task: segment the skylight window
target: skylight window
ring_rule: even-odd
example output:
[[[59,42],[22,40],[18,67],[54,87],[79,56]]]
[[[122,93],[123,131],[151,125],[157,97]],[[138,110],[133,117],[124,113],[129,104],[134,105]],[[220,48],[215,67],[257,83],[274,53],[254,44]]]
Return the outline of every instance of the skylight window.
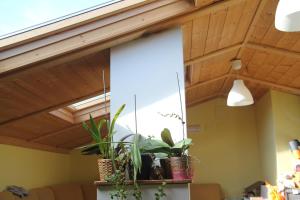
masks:
[[[98,9],[99,8],[107,6],[122,0],[118,0],[54,0],[28,0],[24,1],[16,0],[1,0],[0,3],[1,10],[0,15],[0,39],[2,39],[25,32],[69,18]]]
[[[100,103],[104,103],[105,102],[105,98],[104,94],[103,94],[87,99],[84,100],[73,104],[67,107],[69,108],[73,111],[77,111],[83,109],[96,105]],[[109,101],[110,99],[110,93],[109,91],[106,95],[106,101]]]

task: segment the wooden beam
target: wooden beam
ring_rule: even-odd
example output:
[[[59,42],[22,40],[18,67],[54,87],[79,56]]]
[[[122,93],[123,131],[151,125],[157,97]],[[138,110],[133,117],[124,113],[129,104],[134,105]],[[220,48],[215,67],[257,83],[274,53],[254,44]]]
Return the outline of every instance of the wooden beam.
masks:
[[[122,1],[106,6],[69,18],[65,19],[61,21],[44,26],[10,37],[0,40],[0,50],[2,51],[5,49],[9,48],[36,40],[43,38],[52,34],[58,35],[60,32],[65,31],[76,28],[76,27],[85,25],[86,24],[90,24],[95,21],[114,15],[118,14],[123,13],[128,10],[153,2],[155,0],[125,0],[127,1]]]
[[[187,107],[191,107],[204,102],[207,101],[208,101],[215,98],[219,97],[221,95],[218,93],[211,95],[203,97],[203,98],[190,102],[187,103]]]
[[[113,23],[107,23],[101,27],[63,40],[25,53],[0,61],[0,67],[1,65],[0,73],[11,70],[44,60],[83,48],[104,42],[118,37],[124,35],[129,34],[140,29],[142,29],[154,24],[170,18],[176,16],[189,12],[196,8],[189,1],[183,0],[162,0],[153,2],[154,6],[149,8],[149,10],[141,13],[138,12],[138,9],[143,9],[143,6],[129,11],[123,17],[117,16],[112,16],[109,18],[121,18],[117,21],[113,21]],[[162,2],[169,3],[162,6]],[[105,18],[102,20],[109,20]],[[157,7],[154,7],[157,3]]]
[[[279,48],[266,45],[261,44],[249,43],[244,47],[256,50],[261,51],[272,54],[275,54],[283,56],[292,57],[298,59],[300,59],[300,52],[291,51],[286,49]]]
[[[255,26],[254,25],[259,22],[260,16],[268,0],[261,0],[256,10],[252,20],[249,27],[248,28],[246,35],[243,42],[243,47],[247,44],[250,39],[253,32],[255,28]],[[238,53],[237,56],[237,58],[241,58],[241,56],[244,50],[244,48],[241,48]]]
[[[66,109],[64,108],[59,108],[61,109],[54,110],[49,112],[49,114],[50,114],[54,116],[63,120],[64,121],[66,121],[72,124],[74,123],[74,118],[72,113]]]
[[[60,108],[67,106],[80,101],[93,97],[103,93],[103,90],[99,91],[97,91],[90,94],[79,97],[75,99],[69,100],[66,101],[53,106],[50,106],[46,108],[30,113],[22,115],[22,116],[17,117],[4,121],[0,123],[0,126],[9,124],[23,119],[30,118],[31,116],[43,113],[48,112],[59,109]],[[109,90],[109,89],[110,88],[106,89]]]
[[[45,134],[37,137],[30,140],[30,142],[36,142],[46,139],[50,137],[53,137],[61,134],[65,132],[73,130],[77,128],[82,127],[82,124],[80,123],[76,123],[78,124],[74,124],[65,128],[61,129],[60,130],[48,133]],[[102,118],[106,117],[105,118],[109,117],[109,114],[106,114],[101,116],[96,118],[97,119]]]
[[[114,45],[120,44],[115,42],[116,39],[123,37],[134,39],[134,38],[131,34],[139,35],[140,33],[151,32],[181,24],[196,17],[220,10],[244,1],[246,0],[233,0],[221,1],[212,5],[196,10],[195,6],[188,1],[184,0],[165,0],[157,2],[170,2],[167,4],[158,8],[153,8],[147,12],[144,12],[133,17],[130,17],[111,24],[105,24],[107,25],[76,36],[71,37],[58,42],[53,43],[31,51],[22,53],[22,54],[0,61],[0,74],[15,70],[36,63],[68,53],[85,48],[86,49],[93,48],[89,50],[89,53],[95,53],[95,50],[99,50],[109,48]],[[134,9],[129,11],[132,12],[138,12]],[[142,9],[140,6],[135,9]],[[50,36],[46,39],[51,40]],[[123,40],[122,42],[128,41],[130,40]],[[110,44],[106,43],[110,40]],[[103,47],[95,47],[99,45]],[[165,21],[167,22],[160,23],[160,22]]]
[[[48,38],[42,38],[37,41],[32,41],[32,42],[17,46],[17,48],[8,49],[0,54],[0,60],[9,58],[30,51],[46,46],[50,45],[52,44],[72,37],[79,36],[89,31],[92,31],[98,28],[104,27],[105,26],[137,15],[150,10],[154,8],[154,3],[152,4],[143,6],[142,8],[136,9],[136,12],[128,12],[126,15],[125,13],[121,14],[120,13],[114,16],[107,17],[107,18],[84,25],[81,26],[71,30],[61,31],[60,33],[56,33],[55,36]],[[157,7],[165,5],[171,2],[168,1],[176,1],[174,0],[164,0],[156,3],[155,2],[155,7]]]
[[[3,144],[17,146],[34,149],[59,153],[63,153],[65,154],[69,153],[70,150],[68,149],[53,147],[48,145],[36,143],[37,142],[31,142],[24,140],[10,137],[4,136],[0,136],[0,144]]]
[[[78,124],[74,124],[65,128],[61,129],[60,130],[48,133],[45,134],[37,137],[30,140],[30,142],[36,142],[46,139],[50,137],[55,137],[53,136],[59,135],[65,132],[73,130],[82,126],[82,124],[80,123]]]
[[[186,91],[188,91],[194,89],[194,88],[209,84],[217,81],[222,80],[230,76],[229,74],[225,74],[225,75],[220,76],[206,81],[197,83],[192,85],[188,87],[186,87]]]
[[[220,56],[229,52],[240,49],[242,46],[242,44],[239,44],[235,45],[221,49],[205,55],[194,58],[185,62],[185,66],[190,65],[201,62],[211,59],[215,57]]]
[[[264,8],[268,0],[260,0],[259,5],[257,7],[247,31],[245,37],[243,41],[242,46],[239,50],[236,56],[237,59],[240,59],[244,50],[245,46],[248,42],[249,41],[254,30],[255,29],[254,24],[256,24],[257,23]],[[223,91],[224,87],[226,84],[228,80],[228,78],[226,78],[223,83],[221,89],[220,87],[220,92]],[[231,69],[227,72],[230,74],[232,73],[232,69]]]
[[[299,95],[300,95],[300,88],[292,87],[278,84],[262,80],[257,79],[250,77],[242,75],[228,74],[225,75],[211,79],[210,80],[198,83],[195,84],[188,87],[186,87],[186,91],[205,85],[221,80],[225,78],[233,78],[240,79],[251,82],[263,85],[266,87],[284,91]]]
[[[281,85],[274,83],[262,80],[259,80],[254,78],[241,75],[236,75],[238,76],[233,76],[235,77],[239,79],[240,79],[251,82],[263,85],[270,88],[283,91],[289,92],[295,94],[300,95],[300,88],[293,87],[282,85]]]

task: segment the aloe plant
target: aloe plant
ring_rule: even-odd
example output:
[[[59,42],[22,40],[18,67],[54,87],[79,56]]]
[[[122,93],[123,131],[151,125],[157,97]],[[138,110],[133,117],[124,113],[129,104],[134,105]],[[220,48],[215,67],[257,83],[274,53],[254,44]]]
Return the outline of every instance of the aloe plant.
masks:
[[[107,119],[101,119],[98,124],[97,124],[94,119],[90,114],[90,116],[89,123],[90,121],[90,126],[85,122],[82,123],[84,129],[88,131],[93,139],[95,143],[91,145],[84,146],[82,152],[88,152],[92,151],[99,154],[102,158],[107,159],[109,159],[113,157],[113,150],[114,152],[113,143],[113,136],[115,132],[114,129],[115,124],[119,116],[124,109],[125,108],[125,104],[123,104],[118,110],[113,118],[111,122]],[[103,128],[105,125],[108,131],[107,135],[103,134]],[[97,151],[95,147],[99,147]]]

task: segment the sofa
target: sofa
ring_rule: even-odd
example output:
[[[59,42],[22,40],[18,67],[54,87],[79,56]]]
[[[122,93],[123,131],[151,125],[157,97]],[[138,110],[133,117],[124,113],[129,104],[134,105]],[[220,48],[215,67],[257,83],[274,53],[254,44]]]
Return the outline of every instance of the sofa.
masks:
[[[57,185],[40,188],[33,189],[29,191],[29,196],[21,199],[26,200],[96,200],[96,187],[92,184],[64,184],[62,185]],[[191,200],[224,200],[222,193],[221,188],[219,184],[190,184],[191,196]],[[17,197],[8,192],[0,192],[0,200],[21,200]]]
[[[24,200],[96,200],[96,187],[92,184],[65,184],[61,185],[57,185],[29,190],[29,194],[28,197],[21,199]],[[15,196],[8,192],[0,192],[0,200],[19,200],[22,198],[19,198]]]

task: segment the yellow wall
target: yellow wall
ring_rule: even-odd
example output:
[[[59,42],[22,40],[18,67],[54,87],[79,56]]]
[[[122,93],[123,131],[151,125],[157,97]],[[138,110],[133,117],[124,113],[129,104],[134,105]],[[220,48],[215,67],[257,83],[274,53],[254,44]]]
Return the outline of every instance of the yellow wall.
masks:
[[[97,156],[88,156],[80,155],[80,151],[76,150],[75,150],[70,153],[71,166],[71,172],[70,170],[71,179],[70,177],[71,182],[85,182],[97,180],[99,179],[98,175],[97,160]]]
[[[198,160],[194,162],[195,171],[194,182],[205,183],[217,183],[221,184],[226,196],[230,198],[236,198],[241,196],[244,188],[261,179],[259,152],[256,130],[254,106],[238,108],[233,108],[227,107],[225,99],[219,98],[187,109],[187,113],[188,125],[200,125],[200,131],[196,133],[187,133],[193,140],[193,145],[190,150],[191,155]]]
[[[26,188],[32,188],[55,184],[69,182],[70,174],[70,160],[69,155],[53,153],[42,151],[29,149],[25,148],[6,145],[0,145],[0,192],[8,185],[17,185],[22,186]]]
[[[293,139],[300,139],[300,97],[298,96],[276,91],[270,91],[259,100],[256,104],[256,111],[257,127],[259,139],[262,169],[263,178],[273,184],[277,183],[277,177],[284,173],[292,171],[293,162],[293,158],[289,149],[288,142]]]
[[[288,141],[295,139],[300,139],[300,97],[298,96],[280,92],[276,91],[272,91],[272,101],[274,118],[275,130],[276,143],[277,155],[277,175],[291,171],[292,171],[293,162],[293,158],[289,148]]]
[[[0,156],[1,160],[0,165],[0,192],[8,185],[15,185],[22,186],[28,189],[33,188],[57,184],[72,182],[77,182],[81,183],[86,182],[90,182],[98,179],[97,158],[96,156],[82,156],[79,151],[74,150],[69,154],[61,154],[13,146],[7,145],[0,145]]]
[[[271,93],[269,92],[260,99],[260,100],[256,102],[255,107],[256,120],[258,137],[260,154],[261,162],[262,176],[263,180],[267,181],[274,185],[276,182],[276,152],[275,131],[272,106]]]

